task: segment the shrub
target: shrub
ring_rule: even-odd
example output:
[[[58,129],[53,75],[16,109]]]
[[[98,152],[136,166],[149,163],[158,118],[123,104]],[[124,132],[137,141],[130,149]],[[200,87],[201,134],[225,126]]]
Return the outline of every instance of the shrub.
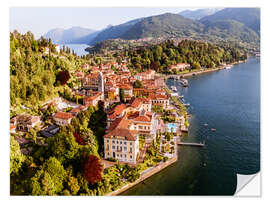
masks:
[[[165,162],[169,161],[168,160],[168,157],[164,157],[163,160]]]

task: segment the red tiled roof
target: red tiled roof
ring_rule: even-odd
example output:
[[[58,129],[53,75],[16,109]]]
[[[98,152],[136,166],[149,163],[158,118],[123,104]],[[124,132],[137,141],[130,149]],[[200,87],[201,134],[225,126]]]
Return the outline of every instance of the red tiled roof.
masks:
[[[69,119],[74,117],[71,113],[65,112],[58,112],[53,116],[56,118],[65,119]]]
[[[148,122],[152,121],[151,120],[148,116],[139,116],[135,118],[134,117],[134,121]]]
[[[136,139],[136,135],[138,132],[139,131],[129,129],[130,121],[126,120],[126,119],[125,115],[123,118],[120,118],[114,121],[111,125],[113,125],[113,126],[109,128],[108,133],[103,136],[106,138],[120,137],[127,140],[135,141]]]
[[[168,98],[168,96],[167,95],[157,94],[150,94],[149,97],[150,99],[155,100],[167,100]]]
[[[108,113],[108,118],[110,119],[114,119],[123,112],[126,107],[126,104],[121,104],[119,105],[118,105]]]
[[[124,128],[117,128],[111,131],[107,134],[104,135],[105,138],[113,138],[120,137],[127,140],[132,141],[136,141],[136,135],[138,132],[138,131],[126,129]]]
[[[137,98],[133,100],[131,104],[131,107],[136,108],[140,106],[142,102],[142,100],[138,98]]]

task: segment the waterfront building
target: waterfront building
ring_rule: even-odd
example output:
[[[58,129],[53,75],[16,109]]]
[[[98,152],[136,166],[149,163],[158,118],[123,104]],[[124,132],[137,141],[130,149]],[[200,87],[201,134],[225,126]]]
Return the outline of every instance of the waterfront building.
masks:
[[[178,64],[169,66],[168,69],[172,70],[175,69],[177,71],[182,71],[188,69],[190,69],[190,64],[186,63],[180,63]]]
[[[119,118],[114,121],[109,128],[104,136],[104,155],[105,159],[112,158],[114,158],[120,161],[129,163],[136,164],[136,161],[139,150],[139,136],[138,131],[134,130],[134,125],[131,121],[127,120],[125,116],[121,117],[123,118]]]
[[[149,97],[150,98],[152,102],[152,106],[155,105],[159,105],[163,107],[163,109],[167,109],[169,106],[169,97],[167,95],[157,94],[150,94]]]

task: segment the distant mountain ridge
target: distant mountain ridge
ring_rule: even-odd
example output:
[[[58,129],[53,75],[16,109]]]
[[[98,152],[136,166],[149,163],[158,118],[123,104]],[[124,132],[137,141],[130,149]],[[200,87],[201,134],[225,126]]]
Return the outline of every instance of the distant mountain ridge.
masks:
[[[148,37],[156,37],[167,36],[180,35],[187,36],[193,33],[202,31],[203,27],[201,23],[183,17],[177,14],[165,13],[165,14],[154,16],[149,17],[145,18],[138,22],[122,35],[121,38],[126,39],[136,39]]]
[[[185,10],[179,13],[178,14],[186,18],[188,18],[194,20],[198,20],[206,16],[211,15],[222,9],[223,8],[205,8],[205,9],[189,10]]]
[[[212,8],[208,9],[200,9],[193,11],[183,11],[181,13],[187,16],[192,14],[194,16],[188,18],[178,14],[167,13],[153,16],[135,19],[119,25],[111,26],[99,31],[95,31],[88,29],[76,27],[67,30],[61,29],[55,29],[48,32],[45,37],[50,37],[55,43],[83,43],[91,45],[94,45],[105,40],[113,39],[117,39],[117,38],[126,40],[148,38],[168,38],[172,37],[189,38],[212,41],[221,40],[250,43],[255,45],[260,42],[260,9],[256,8],[225,8],[220,10],[220,8]],[[200,20],[194,20],[189,18],[198,18]]]
[[[201,23],[208,24],[212,22],[215,22],[219,20],[233,20],[238,21],[242,23],[246,26],[252,29],[257,33],[259,34],[260,32],[260,9],[258,8],[226,8],[219,11],[212,15],[206,16],[200,20]]]
[[[80,26],[78,26],[67,29],[58,28],[54,29],[53,29],[47,32],[43,37],[47,38],[51,38],[52,42],[55,43],[76,43],[80,39],[91,34],[95,33],[96,31],[91,29],[79,27]]]
[[[114,26],[110,26],[99,33],[98,34],[93,40],[89,41],[88,40],[88,44],[92,45],[105,40],[110,39],[114,39],[119,38],[134,25],[138,22],[142,20],[144,18],[140,18],[138,19],[132,20],[122,24]]]
[[[87,43],[93,45],[104,40],[117,38],[124,39],[137,39],[151,37],[155,38],[162,37],[190,37],[207,39],[207,36],[217,39],[240,41],[250,43],[258,43],[260,38],[259,33],[260,18],[259,17],[259,10],[255,8],[227,8],[220,10],[220,8],[214,9],[198,9],[192,13],[204,13],[205,17],[200,18],[200,20],[194,20],[182,16],[178,14],[167,13],[133,20],[123,24],[111,27],[100,32],[93,40]],[[215,14],[209,15],[211,13]]]

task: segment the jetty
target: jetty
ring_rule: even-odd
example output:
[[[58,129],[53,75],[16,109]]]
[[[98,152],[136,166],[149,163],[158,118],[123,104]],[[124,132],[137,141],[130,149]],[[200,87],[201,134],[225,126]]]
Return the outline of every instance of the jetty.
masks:
[[[176,142],[177,144],[178,145],[191,146],[204,147],[205,146],[205,142],[201,143],[203,142],[198,143],[186,142],[182,142],[180,138],[178,138]]]
[[[195,143],[181,142],[181,141],[177,143],[179,145],[192,146],[204,147],[205,145],[205,143]]]

